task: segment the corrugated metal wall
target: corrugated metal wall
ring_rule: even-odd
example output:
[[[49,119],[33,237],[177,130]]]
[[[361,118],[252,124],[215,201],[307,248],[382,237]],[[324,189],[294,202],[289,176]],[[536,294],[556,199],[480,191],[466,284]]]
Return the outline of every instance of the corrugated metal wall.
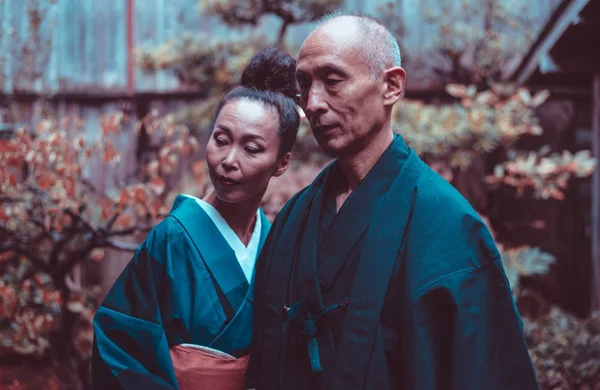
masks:
[[[47,0],[0,0],[0,17],[2,32],[0,44],[0,51],[4,57],[2,73],[7,76],[2,86],[3,92],[10,93],[17,90],[54,93],[58,92],[111,90],[115,92],[127,90],[127,0],[53,0],[54,4]],[[197,33],[203,32],[215,36],[228,36],[262,32],[275,39],[279,22],[276,17],[266,18],[258,29],[234,30],[216,20],[199,14],[200,0],[134,0],[134,46],[145,48],[157,46],[170,39],[176,39],[186,32]],[[414,55],[422,54],[428,47],[429,37],[439,32],[422,22],[426,4],[418,0],[398,0],[401,4],[403,22],[408,32],[405,41],[408,50]],[[41,43],[27,47],[38,54],[48,53],[48,60],[45,64],[39,58],[36,65],[42,72],[42,77],[34,83],[30,77],[22,77],[22,71],[27,69],[16,54],[29,37],[29,5],[39,3],[48,11],[40,29]],[[136,91],[166,92],[178,88],[174,76],[164,72],[148,75],[136,69]],[[528,14],[541,25],[560,0],[529,0],[526,4]],[[362,11],[372,12],[387,0],[346,0],[346,8]],[[299,46],[309,30],[309,26],[290,26],[287,40]],[[460,13],[462,1],[456,0],[440,0],[453,4],[453,12]],[[51,46],[47,47],[44,42],[51,38]]]

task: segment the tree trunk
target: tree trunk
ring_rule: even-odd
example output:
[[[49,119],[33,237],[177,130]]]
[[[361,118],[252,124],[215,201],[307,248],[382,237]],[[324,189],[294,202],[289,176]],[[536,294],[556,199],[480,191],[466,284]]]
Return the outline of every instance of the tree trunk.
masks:
[[[279,34],[277,42],[277,46],[281,49],[284,42],[285,35],[288,27],[290,23],[288,21],[284,20],[279,32]]]
[[[55,287],[61,294],[61,311],[59,324],[52,334],[50,339],[53,363],[54,363],[58,377],[61,382],[61,389],[68,390],[84,390],[89,389],[89,380],[85,378],[87,370],[75,347],[74,342],[75,336],[74,332],[78,319],[77,314],[68,309],[68,305],[71,295],[71,291],[65,282],[65,276],[58,276],[53,278]]]

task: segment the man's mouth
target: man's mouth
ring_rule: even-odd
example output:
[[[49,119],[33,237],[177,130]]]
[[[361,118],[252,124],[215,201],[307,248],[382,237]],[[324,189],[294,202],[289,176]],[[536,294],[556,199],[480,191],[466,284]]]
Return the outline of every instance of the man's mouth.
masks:
[[[317,133],[323,134],[338,126],[337,124],[324,124],[322,125],[317,125],[315,131]]]

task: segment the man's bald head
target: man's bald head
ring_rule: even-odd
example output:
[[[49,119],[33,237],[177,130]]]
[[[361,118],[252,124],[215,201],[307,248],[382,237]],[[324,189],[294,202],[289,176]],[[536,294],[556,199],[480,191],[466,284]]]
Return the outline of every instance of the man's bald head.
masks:
[[[401,66],[401,56],[399,46],[395,38],[388,28],[378,20],[365,14],[353,13],[334,12],[326,15],[317,22],[317,25],[313,32],[323,30],[331,32],[339,29],[344,35],[355,31],[356,45],[355,51],[364,56],[368,63],[369,69],[374,77],[378,75],[382,70],[393,67]]]

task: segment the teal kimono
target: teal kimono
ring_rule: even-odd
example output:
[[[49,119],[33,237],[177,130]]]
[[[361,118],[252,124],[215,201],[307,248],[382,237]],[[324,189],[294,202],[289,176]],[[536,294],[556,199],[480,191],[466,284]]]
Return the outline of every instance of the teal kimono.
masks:
[[[500,255],[486,226],[464,198],[447,182],[427,166],[404,142],[400,136],[396,136],[392,144],[336,214],[335,183],[340,174],[336,160],[308,186],[288,202],[275,221],[256,266],[255,276],[254,337],[247,376],[247,387],[262,390],[326,389],[331,390],[369,389],[436,390],[441,389],[462,390],[537,389],[538,385],[522,332],[522,323],[502,267]]]
[[[169,350],[172,346],[186,343],[207,346],[237,357],[247,354],[252,335],[252,307],[249,284],[233,251],[212,221],[195,199],[179,195],[176,199],[170,214],[152,230],[119,277],[95,314],[92,368],[92,389],[178,389]],[[261,228],[260,247],[264,243],[270,224],[261,210]]]

